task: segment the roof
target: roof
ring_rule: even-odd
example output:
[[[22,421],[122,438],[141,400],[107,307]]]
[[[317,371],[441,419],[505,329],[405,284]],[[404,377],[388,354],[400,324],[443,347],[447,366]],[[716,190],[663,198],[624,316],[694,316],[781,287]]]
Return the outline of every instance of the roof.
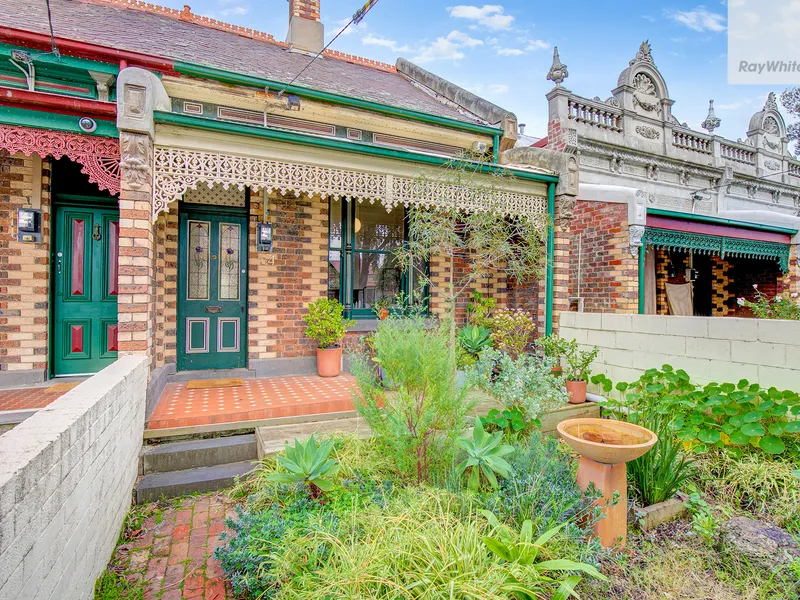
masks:
[[[185,11],[177,11],[134,0],[94,0],[90,2],[71,0],[50,0],[55,36],[135,52],[223,69],[252,76],[288,83],[312,60],[308,55],[290,51],[286,45],[265,34],[197,16]],[[316,61],[295,81],[296,85],[471,123],[476,120],[439,101],[407,80],[390,66],[331,51]],[[0,5],[0,25],[49,35],[46,3],[27,0],[4,0]]]

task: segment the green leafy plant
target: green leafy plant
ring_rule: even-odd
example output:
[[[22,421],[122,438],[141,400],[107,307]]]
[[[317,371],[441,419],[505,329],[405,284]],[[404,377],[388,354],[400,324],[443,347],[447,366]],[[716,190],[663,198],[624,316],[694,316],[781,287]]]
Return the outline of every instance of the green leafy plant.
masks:
[[[449,347],[447,331],[444,327],[429,329],[424,319],[407,317],[383,321],[370,340],[373,357],[367,352],[356,352],[351,357],[351,372],[356,376],[357,390],[354,394],[354,405],[383,445],[385,452],[391,454],[402,472],[415,475],[418,482],[427,480],[434,464],[443,464],[451,459],[457,447],[457,440],[465,427],[465,417],[475,403],[467,400],[468,386],[457,386],[455,379],[455,358]],[[381,367],[387,380],[392,382],[392,389],[388,390],[378,379],[374,365]]]
[[[316,340],[318,347],[323,349],[334,347],[342,340],[348,328],[354,325],[355,321],[344,319],[343,314],[344,307],[337,299],[319,298],[309,304],[309,312],[302,317],[307,322],[306,336]]]
[[[495,312],[491,319],[492,338],[495,348],[510,355],[512,359],[516,359],[525,353],[536,327],[534,319],[530,313],[520,309],[502,309]]]
[[[741,306],[750,309],[757,318],[772,319],[795,320],[800,320],[800,302],[798,302],[798,293],[793,293],[786,297],[779,295],[771,297],[765,295],[758,288],[756,283],[753,287],[755,291],[753,300],[751,301],[742,297],[737,299],[737,303]]]
[[[301,483],[307,486],[311,497],[316,499],[324,492],[330,491],[333,487],[332,477],[339,471],[340,466],[336,460],[329,458],[333,448],[333,440],[327,440],[318,445],[313,435],[303,443],[295,438],[294,447],[286,443],[284,456],[277,456],[277,463],[286,470],[286,473],[275,473],[268,476],[267,480],[282,483]]]
[[[459,440],[459,444],[466,453],[468,457],[458,465],[460,475],[468,471],[468,488],[474,491],[481,489],[485,480],[495,490],[498,486],[497,476],[506,477],[510,474],[510,466],[503,457],[513,452],[514,448],[506,444],[502,444],[503,432],[498,432],[491,434],[485,432],[480,418],[476,418],[472,438]]]
[[[489,432],[500,431],[504,434],[504,437],[508,437],[512,434],[517,434],[525,429],[526,423],[524,413],[518,408],[513,408],[509,409],[505,409],[501,411],[497,409],[491,409],[482,420],[483,424]]]
[[[706,501],[702,499],[698,492],[692,492],[685,504],[692,519],[692,532],[703,540],[704,544],[711,545],[715,542],[718,532],[719,526],[719,522],[714,515]]]
[[[482,327],[470,325],[466,325],[458,332],[458,340],[465,352],[476,357],[485,349],[491,346],[492,342],[491,335],[491,330]]]
[[[470,302],[467,307],[468,319],[469,324],[475,327],[486,329],[491,329],[491,315],[496,306],[496,299],[485,296],[479,292],[475,291],[472,295]]]
[[[590,374],[589,368],[599,353],[599,348],[581,349],[575,340],[571,340],[566,342],[563,346],[564,357],[567,365],[566,376],[567,381],[588,381]]]
[[[380,317],[381,313],[385,311],[389,311],[393,304],[392,299],[388,296],[383,296],[378,299],[371,304],[371,309],[375,315]]]
[[[534,539],[532,521],[524,520],[519,533],[500,523],[494,513],[484,510],[479,511],[487,520],[492,528],[492,536],[486,536],[482,539],[487,548],[495,555],[504,561],[532,567],[541,574],[560,571],[573,572],[581,572],[598,579],[607,579],[593,565],[565,559],[545,560],[538,560],[547,543],[561,531],[568,523],[563,524],[553,528]],[[565,600],[571,596],[576,598],[575,587],[582,580],[580,576],[573,575],[561,580],[547,579],[561,583],[552,598]],[[512,581],[519,586],[514,590],[518,598],[535,600],[540,597],[535,590],[527,589],[522,582]]]
[[[661,369],[649,369],[634,383],[618,383],[616,389],[625,395],[621,400],[612,400],[608,407],[628,411],[654,410],[660,414],[673,416],[672,428],[685,447],[697,453],[703,453],[712,448],[724,449],[738,455],[748,447],[757,448],[768,454],[777,455],[786,452],[786,441],[800,433],[800,395],[792,390],[781,391],[773,387],[767,389],[743,379],[737,383],[710,383],[702,387],[692,383],[688,374],[665,364]]]
[[[554,334],[538,338],[535,343],[536,347],[541,350],[544,356],[552,360],[555,365],[560,365],[561,358],[566,354],[570,346],[568,341],[561,338]]]
[[[568,402],[569,397],[564,387],[563,377],[553,377],[551,370],[552,366],[550,362],[534,356],[523,354],[515,360],[508,354],[492,349],[488,349],[483,352],[474,368],[467,373],[468,380],[502,402],[506,408],[521,410],[528,425],[538,425],[539,416]]]

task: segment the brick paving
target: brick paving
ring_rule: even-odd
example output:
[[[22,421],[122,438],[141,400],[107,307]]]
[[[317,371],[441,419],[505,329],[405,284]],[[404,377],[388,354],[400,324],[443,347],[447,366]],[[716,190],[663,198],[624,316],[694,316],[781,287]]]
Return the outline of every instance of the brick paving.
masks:
[[[5,390],[0,390],[0,411],[32,409],[44,408],[67,392],[61,391],[52,392],[46,387],[33,387],[31,388],[25,388]]]
[[[314,414],[349,411],[354,409],[350,394],[356,383],[352,375],[343,373],[339,377],[325,378],[315,376],[291,376],[260,379],[245,379],[242,386],[206,389],[187,389],[187,383],[171,383],[166,386],[148,422],[148,429],[158,429],[256,420]]]
[[[228,600],[233,598],[229,585],[224,578],[219,562],[212,556],[216,548],[225,545],[218,537],[225,529],[224,518],[233,515],[233,504],[223,493],[184,498],[157,514],[145,518],[139,531],[116,549],[110,567],[127,578],[132,584],[144,587],[144,600],[179,600],[183,599]]]

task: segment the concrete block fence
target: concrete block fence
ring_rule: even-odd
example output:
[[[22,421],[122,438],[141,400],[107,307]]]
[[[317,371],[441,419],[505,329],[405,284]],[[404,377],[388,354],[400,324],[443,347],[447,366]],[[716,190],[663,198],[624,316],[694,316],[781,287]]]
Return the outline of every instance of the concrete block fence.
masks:
[[[560,334],[562,338],[576,340],[579,344],[600,347],[600,353],[592,368],[593,372],[606,374],[613,382],[637,380],[644,370],[669,364],[678,369],[684,369],[697,383],[720,382],[736,383],[743,378],[767,387],[773,386],[800,392],[800,322],[757,319],[710,317],[685,317],[671,316],[565,312],[560,315]]]
[[[127,355],[75,388],[10,431],[0,436],[0,597],[4,600],[87,600],[93,598],[93,585],[110,558],[131,501],[131,491],[137,475],[138,455],[142,442],[148,369],[146,357]]]

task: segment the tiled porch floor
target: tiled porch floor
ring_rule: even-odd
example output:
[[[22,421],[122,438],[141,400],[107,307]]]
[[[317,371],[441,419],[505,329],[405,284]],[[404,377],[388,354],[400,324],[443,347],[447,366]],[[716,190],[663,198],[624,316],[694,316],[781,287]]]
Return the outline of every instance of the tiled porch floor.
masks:
[[[207,389],[187,389],[187,383],[171,383],[166,386],[148,422],[148,430],[216,424],[348,411],[354,409],[350,395],[356,380],[350,375],[344,373],[337,377],[322,378],[315,375],[278,377],[262,379],[244,379],[243,386]]]
[[[0,390],[0,411],[35,409],[44,408],[67,392],[62,388],[57,391],[50,391],[52,386],[46,387],[40,386],[15,389]]]

